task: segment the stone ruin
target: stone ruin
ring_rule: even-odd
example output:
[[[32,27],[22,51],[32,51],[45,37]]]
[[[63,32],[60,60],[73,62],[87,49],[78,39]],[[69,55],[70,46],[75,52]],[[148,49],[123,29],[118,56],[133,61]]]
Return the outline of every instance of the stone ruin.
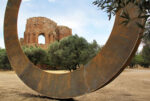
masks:
[[[58,26],[57,23],[56,23],[50,19],[43,17],[32,17],[34,18],[30,18],[27,20],[26,29],[24,33],[24,38],[21,38],[20,41],[21,45],[26,46],[37,46],[45,49],[48,48],[49,44],[50,44],[55,41],[58,41],[65,37],[72,35],[72,29],[68,28],[70,27],[64,26]],[[44,36],[45,38],[45,44],[41,44],[37,43],[40,41],[38,39],[40,35]]]

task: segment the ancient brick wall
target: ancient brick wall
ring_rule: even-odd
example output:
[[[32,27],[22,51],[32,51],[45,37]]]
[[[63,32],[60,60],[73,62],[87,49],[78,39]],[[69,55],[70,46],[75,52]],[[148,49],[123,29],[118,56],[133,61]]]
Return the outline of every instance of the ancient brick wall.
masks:
[[[72,29],[68,28],[70,27],[62,26],[58,26],[56,25],[58,24],[53,21],[47,18],[43,17],[34,17],[32,18],[31,18],[27,20],[26,29],[24,33],[24,40],[22,37],[20,41],[21,45],[36,46],[34,45],[39,46],[43,48],[47,48],[49,45],[51,43],[57,40],[61,40],[63,38],[67,36],[72,35]],[[45,44],[39,44],[38,42],[38,38],[41,34],[42,35],[45,37]]]

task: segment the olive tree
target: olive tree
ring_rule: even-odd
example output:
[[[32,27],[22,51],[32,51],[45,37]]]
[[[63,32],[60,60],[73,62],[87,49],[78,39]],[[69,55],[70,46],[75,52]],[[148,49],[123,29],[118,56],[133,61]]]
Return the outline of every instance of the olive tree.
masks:
[[[74,36],[70,36],[63,39],[58,42],[59,41],[57,41],[53,43],[49,46],[48,52],[50,63],[53,66],[57,67],[57,69],[67,69],[71,70],[71,69],[75,70],[78,67],[80,67],[80,64],[85,64],[89,61],[95,56],[96,56],[96,55],[100,49],[100,48],[96,41],[93,41],[93,43],[89,43],[83,38],[76,35],[72,35]]]

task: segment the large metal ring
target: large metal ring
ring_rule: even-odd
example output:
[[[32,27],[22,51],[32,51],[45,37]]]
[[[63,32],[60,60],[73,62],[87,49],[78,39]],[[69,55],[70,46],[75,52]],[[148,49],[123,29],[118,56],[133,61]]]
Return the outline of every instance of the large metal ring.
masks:
[[[41,70],[31,63],[28,59],[23,52],[19,43],[17,32],[17,21],[18,13],[21,1],[22,0],[8,0],[8,2],[5,14],[4,28],[4,32],[5,44],[10,63],[13,68],[16,72],[16,73],[23,82],[28,86],[34,90],[40,93],[48,96],[53,98],[57,98],[61,99],[66,98],[70,98],[82,95],[86,93],[92,92],[99,89],[107,84],[117,77],[123,70],[127,65],[129,61],[134,54],[138,47],[140,42],[140,36],[141,36],[143,32],[144,31],[137,26],[136,26],[135,22],[140,22],[138,23],[145,24],[144,20],[143,20],[136,18],[139,13],[137,7],[132,4],[129,4],[127,8],[129,12],[131,18],[135,19],[132,21],[126,26],[120,24],[124,19],[119,16],[120,12],[117,13],[116,18],[112,32],[105,46],[99,54],[87,64],[79,70],[72,72],[61,74],[48,73]]]

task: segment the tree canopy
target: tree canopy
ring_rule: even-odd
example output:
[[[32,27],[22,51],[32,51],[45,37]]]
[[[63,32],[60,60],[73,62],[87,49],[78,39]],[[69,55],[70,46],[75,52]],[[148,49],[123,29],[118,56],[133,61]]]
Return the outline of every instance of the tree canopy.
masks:
[[[80,64],[85,64],[95,56],[96,56],[96,55],[100,49],[100,48],[96,41],[91,42],[93,43],[88,43],[85,39],[76,35],[72,36],[70,36],[63,39],[58,42],[58,41],[55,42],[50,45],[48,51],[49,58],[51,63],[53,63],[50,65],[63,69],[73,69],[75,70],[78,66],[79,68]]]
[[[116,15],[116,14],[120,9],[121,11],[122,12],[120,16],[124,18],[125,19],[122,23],[122,24],[126,25],[133,19],[131,19],[129,14],[128,13],[128,9],[127,11],[126,6],[130,3],[131,3],[137,6],[138,8],[139,6],[139,16],[138,14],[137,18],[145,19],[147,22],[147,20],[150,16],[150,0],[96,0],[92,3],[101,9],[102,10],[106,11],[108,14],[109,19],[111,19],[112,15]],[[144,28],[145,27],[137,22],[137,24],[140,28]]]

